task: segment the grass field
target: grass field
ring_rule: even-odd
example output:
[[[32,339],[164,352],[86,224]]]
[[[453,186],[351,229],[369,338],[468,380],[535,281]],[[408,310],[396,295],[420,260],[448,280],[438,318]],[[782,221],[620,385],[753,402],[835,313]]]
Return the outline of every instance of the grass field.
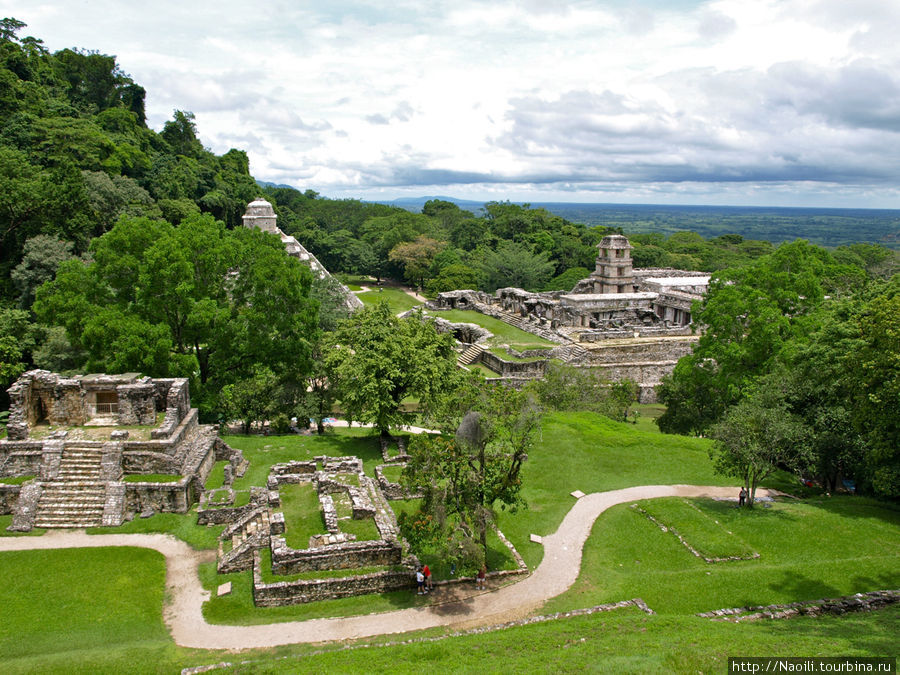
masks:
[[[719,527],[761,555],[757,560],[709,564],[695,557],[675,538],[626,505],[614,507],[599,517],[587,542],[580,577],[568,592],[548,603],[541,612],[567,610],[639,596],[659,613],[652,617],[631,609],[425,643],[343,650],[339,646],[294,646],[232,654],[175,648],[162,623],[163,565],[158,553],[137,549],[94,549],[0,554],[0,669],[4,672],[172,672],[184,667],[227,661],[235,664],[234,672],[548,672],[598,670],[608,672],[725,672],[728,655],[896,655],[900,648],[900,606],[865,615],[725,625],[696,617],[694,613],[723,607],[810,599],[900,586],[900,517],[896,508],[860,497],[811,497],[747,511],[713,500],[691,500],[701,513],[656,502],[655,512],[685,530],[694,522],[693,536],[715,548],[730,540],[718,535]],[[575,500],[568,494],[577,488],[587,493],[636,485],[682,483],[730,485],[731,481],[712,474],[707,440],[659,434],[648,411],[633,426],[586,413],[550,414],[522,472],[527,508],[500,516],[499,525],[532,567],[540,561],[544,549],[528,541],[529,533],[552,533]],[[258,609],[252,605],[249,574],[216,575],[214,562],[201,566],[203,585],[212,592],[223,581],[233,581],[233,594],[209,601],[203,611],[210,622],[252,624],[384,611],[427,604],[428,598],[406,592],[344,599],[285,608]],[[368,476],[381,461],[376,435],[369,429],[340,429],[325,436],[228,436],[226,442],[242,449],[252,465],[236,489],[263,484],[270,464],[324,454],[354,454],[362,456]],[[199,547],[213,547],[220,528],[197,527],[195,512],[184,515],[161,514],[101,532],[167,531]],[[374,644],[417,637],[388,635],[369,642]],[[796,487],[788,476],[775,476],[775,486]]]
[[[443,318],[449,321],[459,323],[463,322],[476,324],[490,331],[495,336],[489,342],[494,345],[507,344],[519,351],[530,349],[553,348],[556,344],[515,327],[502,321],[473,310],[448,310],[432,312],[433,316]]]
[[[399,288],[391,287],[381,287],[381,288],[357,294],[357,296],[367,307],[376,305],[380,302],[384,302],[388,304],[392,313],[398,314],[423,304]]]
[[[622,504],[602,514],[595,524],[584,550],[583,571],[575,585],[566,593],[547,603],[546,612],[610,602],[612,598],[641,597],[657,612],[671,614],[692,613],[727,607],[780,603],[900,587],[900,567],[896,566],[900,542],[900,511],[877,502],[855,497],[822,498],[804,501],[790,500],[773,504],[771,508],[737,509],[730,503],[707,500],[692,500],[700,509],[760,554],[760,559],[709,564],[693,556],[674,536],[663,532],[638,512]]]

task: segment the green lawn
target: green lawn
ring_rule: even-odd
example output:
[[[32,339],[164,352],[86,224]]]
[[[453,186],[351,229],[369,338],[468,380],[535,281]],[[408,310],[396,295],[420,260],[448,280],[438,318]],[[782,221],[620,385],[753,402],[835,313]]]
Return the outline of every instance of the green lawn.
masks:
[[[10,477],[11,476],[4,477],[0,477],[0,484],[13,485],[19,485],[35,478],[35,475],[26,475],[22,476]]]
[[[224,466],[229,463],[226,461],[216,461],[208,477],[204,486],[206,490],[211,490],[219,488],[224,485]]]
[[[382,287],[378,289],[356,294],[366,307],[372,307],[381,302],[387,303],[392,313],[398,314],[423,304],[399,288],[387,287]]]
[[[715,509],[710,513],[710,508],[700,508],[694,501],[681,498],[665,498],[639,501],[637,506],[654,518],[657,522],[682,536],[689,545],[704,557],[711,559],[738,557],[747,558],[755,556],[753,549],[729,530],[718,518]]]
[[[170,534],[181,539],[196,549],[216,549],[219,534],[223,531],[224,526],[202,526],[197,524],[196,504],[187,514],[165,513],[159,513],[147,518],[135,517],[132,521],[126,522],[121,527],[97,527],[87,529],[88,534],[150,533],[157,533]]]
[[[732,503],[709,500],[692,500],[702,511],[760,554],[760,559],[709,564],[692,555],[674,536],[661,530],[635,510],[621,504],[600,515],[584,549],[582,573],[574,586],[566,593],[549,602],[544,611],[557,611],[639,596],[658,613],[689,614],[728,607],[781,603],[900,587],[900,567],[897,563],[900,546],[900,511],[867,499],[847,496],[804,501],[790,500],[776,503],[769,508],[737,509]]]
[[[433,316],[443,318],[449,321],[459,323],[463,322],[476,324],[490,331],[494,336],[492,342],[496,344],[508,344],[515,349],[521,351],[529,349],[546,348],[554,348],[556,344],[513,326],[502,321],[473,310],[448,310],[432,312]]]
[[[245,458],[251,463],[243,477],[235,479],[233,487],[237,490],[248,489],[252,485],[265,485],[271,465],[295,460],[308,461],[319,455],[340,456],[354,455],[363,459],[365,474],[374,477],[374,466],[383,463],[377,432],[370,428],[355,427],[351,428],[337,428],[324,434],[271,436],[245,435],[226,435],[221,438],[232,447],[241,449]]]
[[[545,417],[540,438],[523,467],[523,494],[528,506],[514,514],[501,512],[499,523],[501,529],[517,548],[531,568],[537,566],[543,554],[543,546],[529,542],[530,533],[545,535],[554,532],[575,501],[569,494],[576,489],[588,493],[641,485],[670,484],[731,485],[734,481],[714,474],[707,452],[709,440],[637,430],[633,424],[616,422],[594,413],[555,413]]]
[[[285,531],[284,536],[288,546],[295,549],[308,549],[310,537],[327,532],[318,496],[311,482],[295,484],[282,484],[279,489],[285,520]]]
[[[900,606],[861,615],[739,624],[716,623],[693,616],[695,612],[750,603],[785,602],[900,586],[896,553],[900,548],[900,520],[896,509],[858,497],[810,498],[747,511],[709,500],[693,500],[707,518],[762,555],[758,560],[710,564],[696,558],[676,539],[624,504],[600,516],[586,545],[581,574],[574,587],[541,610],[556,611],[641,596],[659,614],[651,617],[632,609],[425,643],[342,651],[340,646],[293,646],[232,654],[175,648],[162,623],[164,576],[161,557],[154,552],[132,548],[0,553],[0,669],[4,672],[177,672],[180,668],[229,660],[243,672],[443,672],[547,672],[597,670],[612,672],[724,672],[728,655],[896,655],[900,649]],[[667,435],[589,414],[568,413],[549,415],[522,471],[527,509],[501,515],[498,524],[532,566],[540,560],[543,548],[528,541],[529,533],[552,533],[575,501],[568,493],[578,488],[587,493],[644,484],[734,484],[712,473],[705,440]],[[216,575],[214,562],[201,566],[201,578],[209,591],[226,581],[233,581],[233,594],[208,601],[203,612],[211,622],[253,624],[384,611],[428,604],[433,598],[404,592],[344,599],[283,608],[259,609],[252,605],[249,574]],[[364,458],[368,476],[381,461],[376,435],[371,430],[341,429],[324,436],[226,437],[229,444],[242,449],[252,465],[239,488],[265,484],[269,464],[319,455],[357,454]],[[221,527],[198,527],[195,514],[162,514],[98,532],[169,532],[199,547],[213,548]],[[692,512],[656,507],[675,521]],[[413,636],[386,635],[371,642],[403,641]],[[791,484],[782,475],[773,484]],[[8,525],[10,516],[2,516],[0,527]]]
[[[3,618],[0,622],[0,655],[3,660],[20,659],[25,663],[40,663],[42,655],[67,653],[76,662],[82,652],[105,649],[112,645],[119,651],[164,646],[172,643],[161,616],[165,575],[165,560],[159,552],[141,548],[92,548],[67,550],[10,552],[0,554],[0,603]]]

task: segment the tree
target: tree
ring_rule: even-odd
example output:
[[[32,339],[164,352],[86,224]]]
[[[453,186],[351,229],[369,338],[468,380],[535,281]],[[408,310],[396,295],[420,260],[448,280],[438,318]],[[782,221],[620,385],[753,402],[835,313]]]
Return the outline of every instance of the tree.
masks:
[[[408,417],[401,409],[401,403],[406,397],[418,398],[420,408],[427,409],[441,392],[454,385],[458,376],[452,335],[437,333],[432,320],[426,320],[421,314],[399,319],[392,314],[386,303],[380,303],[374,308],[365,308],[344,321],[325,343],[325,366],[329,381],[336,391],[346,415],[351,421],[373,422],[384,438],[388,437],[390,428],[405,423]]]
[[[527,387],[545,409],[564,411],[584,411],[597,412],[617,421],[626,421],[629,407],[638,400],[639,387],[635,382],[628,380],[611,382],[600,377],[599,372],[588,368],[579,368],[568,365],[550,363],[544,377],[530,382]]]
[[[402,266],[406,278],[409,282],[422,286],[426,278],[430,275],[430,271],[436,255],[445,247],[444,243],[420,234],[414,241],[401,243],[394,247],[388,255],[389,260]]]
[[[747,507],[752,509],[758,484],[778,468],[793,469],[803,468],[808,460],[803,450],[802,442],[805,430],[800,419],[791,413],[785,400],[784,393],[775,381],[768,381],[751,396],[747,397],[728,410],[721,421],[710,427],[710,436],[717,442],[710,453],[718,473],[738,478],[747,492]]]
[[[15,309],[7,309],[0,307],[0,389],[4,390],[27,368],[27,361],[34,345],[33,331],[28,312]]]
[[[442,292],[461,289],[478,289],[478,274],[475,270],[468,266],[463,264],[450,264],[441,269],[437,276],[429,280],[426,286],[427,291],[430,295],[435,296]]]
[[[485,248],[479,249],[476,263],[483,281],[483,289],[492,292],[502,287],[518,287],[528,290],[535,290],[544,286],[554,272],[554,264],[549,262],[547,253],[533,253],[526,245],[512,241],[501,241],[495,250]]]
[[[87,350],[89,369],[110,372],[138,371],[154,376],[184,376],[193,378],[192,390],[206,411],[216,403],[218,393],[226,385],[252,378],[263,366],[298,385],[310,369],[312,345],[317,338],[318,304],[309,297],[312,274],[305,264],[286,255],[278,236],[244,228],[229,230],[207,214],[188,217],[176,228],[168,223],[138,218],[122,218],[110,232],[92,242],[93,262],[70,260],[60,266],[56,278],[40,288],[34,310],[45,324],[64,326],[73,348]]]
[[[453,436],[432,437],[420,435],[409,445],[410,459],[400,479],[408,490],[424,494],[419,513],[402,519],[401,527],[421,542],[440,549],[442,556],[455,560],[465,573],[477,569],[487,556],[487,531],[496,518],[495,506],[514,511],[522,505],[520,472],[540,426],[540,410],[530,393],[499,386],[485,385],[476,392],[464,391],[459,395],[472,401],[472,409],[465,415]]]
[[[21,263],[12,271],[11,278],[19,293],[19,306],[26,309],[33,304],[35,290],[46,281],[54,277],[59,266],[63,262],[74,257],[72,253],[73,244],[48,235],[38,235],[27,240],[24,247],[24,256]]]
[[[726,270],[713,276],[706,297],[693,308],[694,324],[706,327],[692,354],[681,359],[670,377],[665,379],[658,396],[668,408],[658,421],[661,430],[669,432],[701,432],[721,417],[726,409],[740,401],[756,380],[780,367],[780,354],[793,340],[805,338],[818,324],[817,310],[824,301],[826,292],[837,292],[848,277],[859,283],[861,270],[835,264],[828,251],[798,240],[781,246],[771,255],[760,259],[750,267]]]

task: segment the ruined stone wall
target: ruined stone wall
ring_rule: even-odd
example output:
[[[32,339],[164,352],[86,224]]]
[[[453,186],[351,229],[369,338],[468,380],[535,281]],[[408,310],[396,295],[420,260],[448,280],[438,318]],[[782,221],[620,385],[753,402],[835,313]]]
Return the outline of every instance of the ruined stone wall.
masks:
[[[125,483],[126,489],[125,510],[136,513],[153,512],[159,513],[163,512],[186,513],[193,501],[194,496],[191,479],[186,477],[175,483],[151,483],[133,482]]]
[[[151,439],[164,438],[171,435],[191,410],[190,404],[188,380],[184,378],[178,378],[169,383],[166,395],[165,416],[160,427],[151,431]]]
[[[8,515],[12,513],[13,508],[18,501],[21,489],[21,485],[8,485],[0,483],[0,515]]]
[[[309,571],[395,565],[401,563],[401,547],[399,543],[381,540],[373,541],[357,541],[324,546],[318,548],[297,550],[288,547],[283,537],[276,535],[271,538],[272,562],[274,574],[290,574]]]
[[[492,352],[484,351],[480,357],[480,361],[487,367],[505,377],[540,377],[546,372],[547,360],[537,361],[507,361]]]
[[[0,475],[12,477],[27,475],[39,475],[43,454],[42,449],[44,444],[40,441],[29,441],[24,443],[17,441],[15,445],[0,444]]]
[[[125,475],[138,474],[180,474],[180,468],[172,455],[167,453],[137,450],[124,450],[122,457],[122,467]]]
[[[337,578],[301,580],[265,584],[261,578],[259,553],[255,553],[253,567],[253,597],[255,605],[261,607],[271,607],[305,603],[321,600],[415,588],[415,578],[413,570],[383,571],[369,574]]]
[[[147,377],[143,382],[134,384],[120,385],[116,388],[118,399],[118,423],[122,425],[143,425],[147,426],[155,424],[156,418],[156,406],[155,387]]]

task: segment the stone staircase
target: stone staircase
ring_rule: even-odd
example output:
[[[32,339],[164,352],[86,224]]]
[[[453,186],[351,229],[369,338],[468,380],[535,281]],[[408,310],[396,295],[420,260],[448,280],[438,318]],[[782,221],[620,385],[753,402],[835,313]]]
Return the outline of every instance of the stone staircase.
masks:
[[[106,499],[106,483],[101,479],[102,467],[102,450],[91,448],[68,448],[63,452],[55,480],[41,481],[42,492],[38,502],[34,523],[35,528],[78,528],[98,526],[102,524]]]
[[[220,537],[217,567],[218,573],[228,573],[242,571],[250,568],[253,563],[253,554],[254,550],[268,546],[270,537],[270,524],[269,509],[267,505],[258,507],[244,516],[235,523],[225,529]],[[230,550],[225,550],[225,541],[230,541]]]
[[[484,350],[483,346],[476,344],[472,344],[461,353],[457,362],[459,366],[464,367],[473,363],[479,359]]]

